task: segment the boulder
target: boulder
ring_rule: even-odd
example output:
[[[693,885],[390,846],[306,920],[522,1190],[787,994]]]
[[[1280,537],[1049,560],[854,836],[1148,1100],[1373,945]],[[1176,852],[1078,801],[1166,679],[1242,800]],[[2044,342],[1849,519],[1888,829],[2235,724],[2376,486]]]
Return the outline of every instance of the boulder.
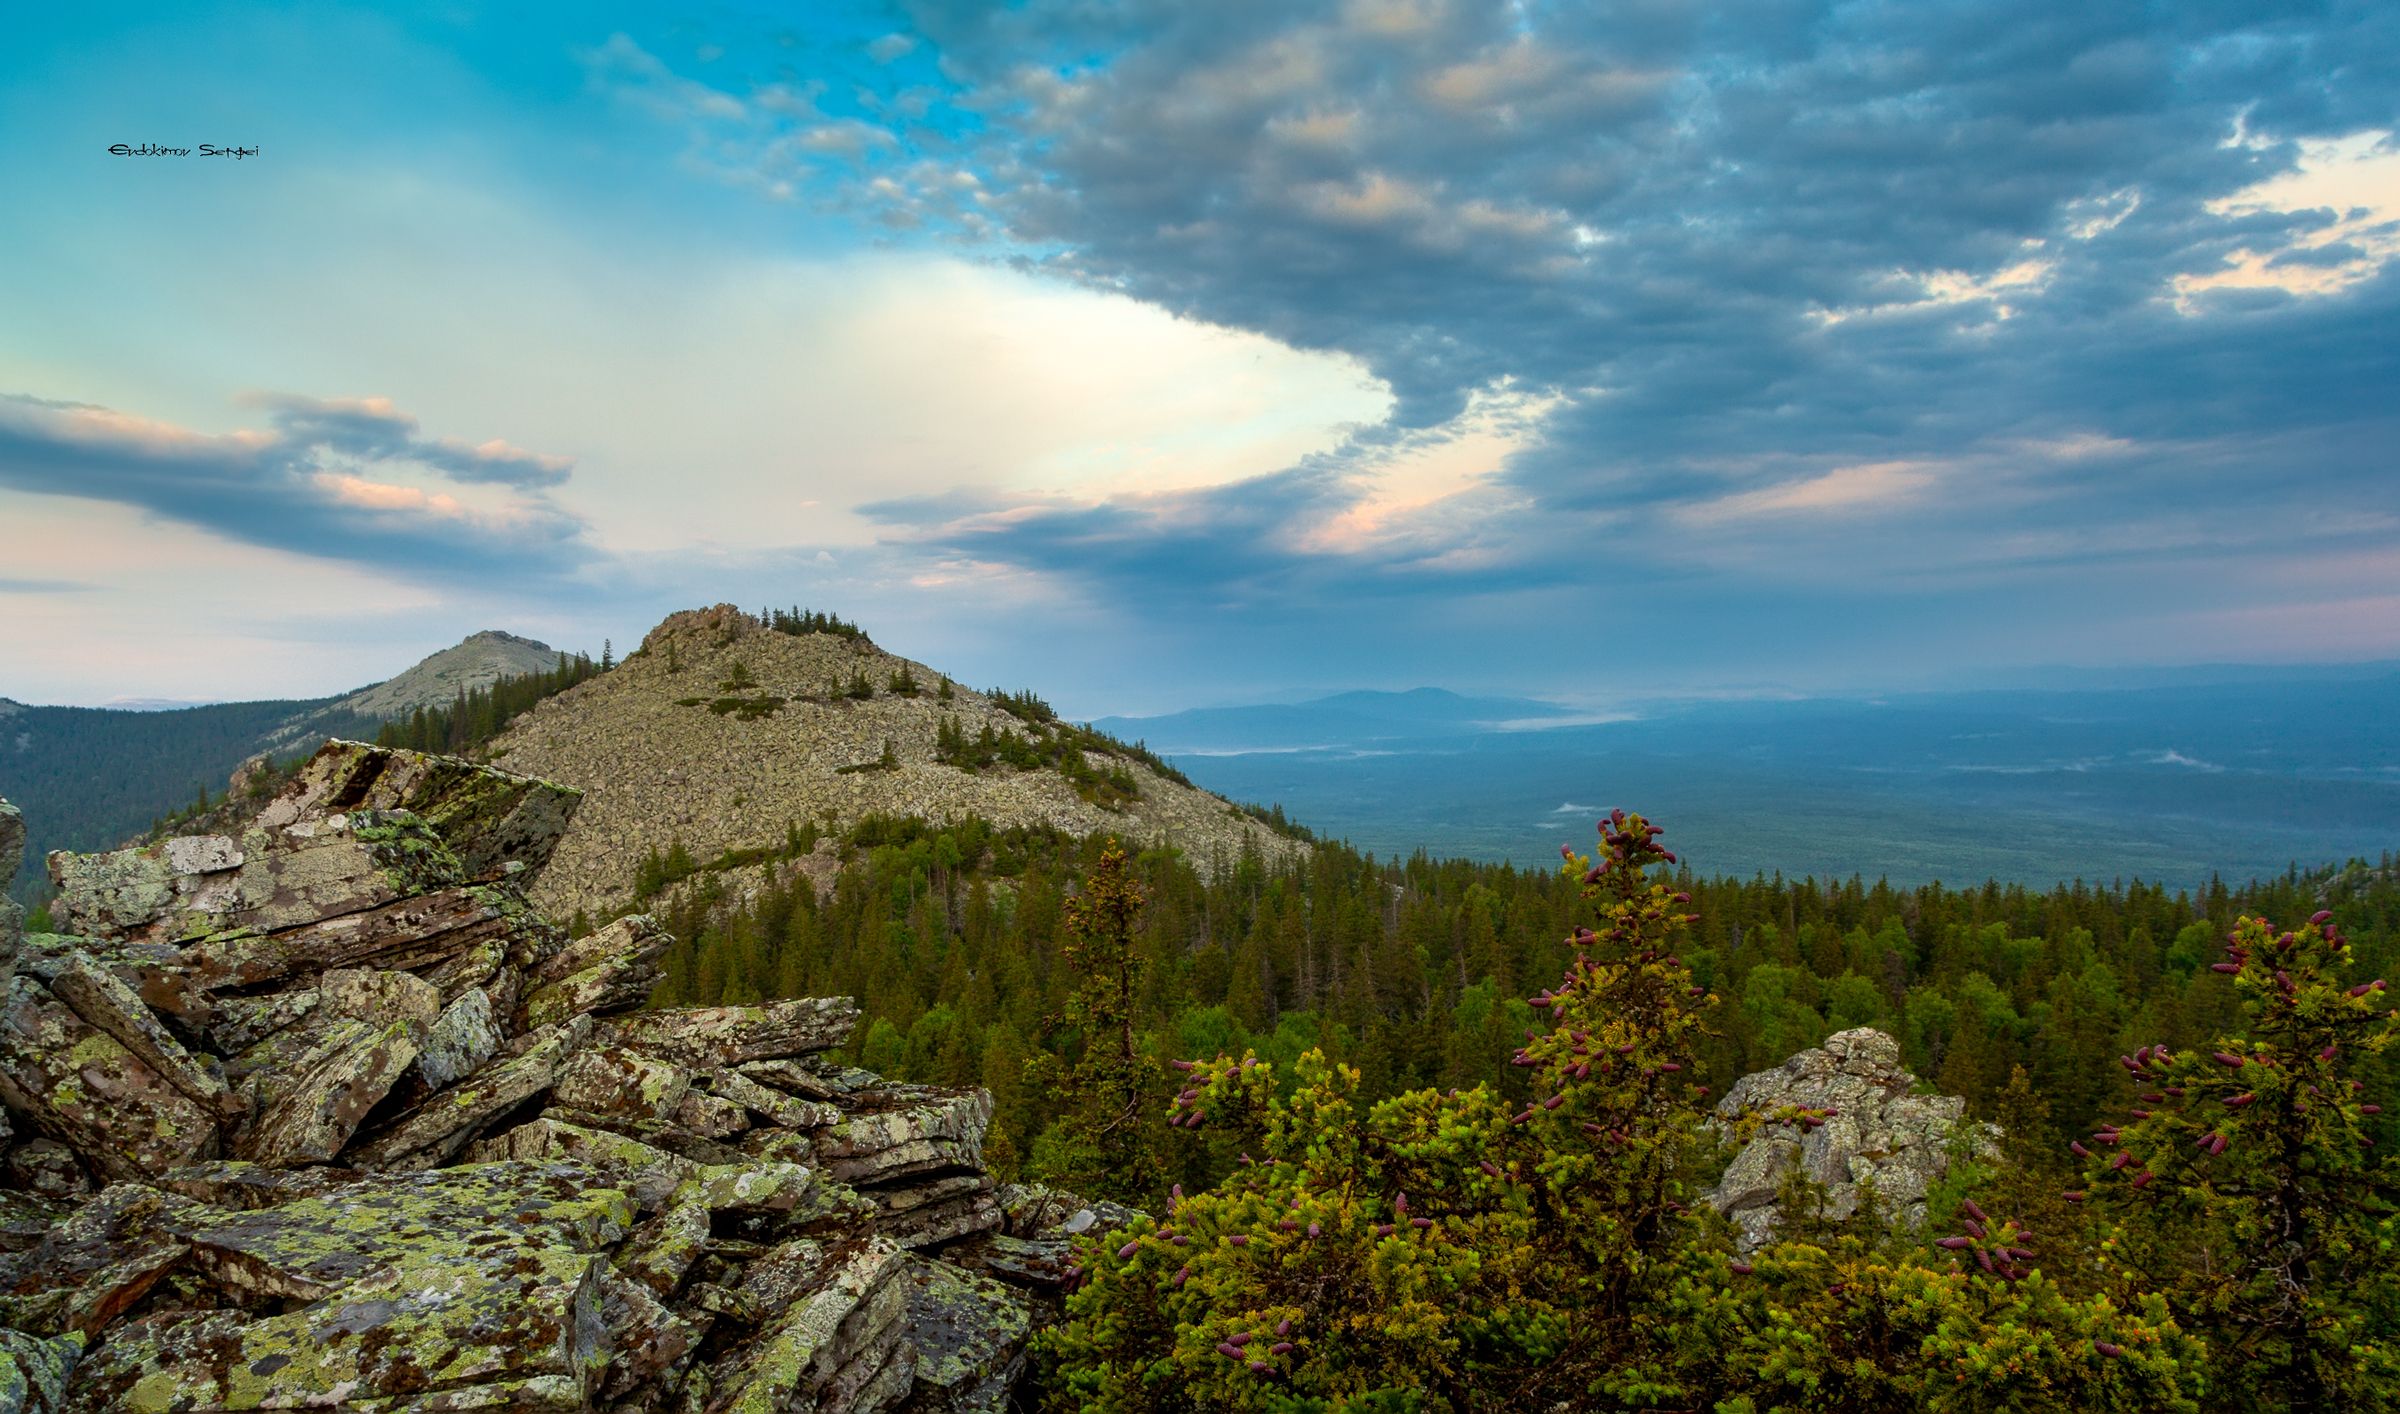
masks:
[[[0,1330],[0,1414],[64,1414],[68,1382],[84,1349],[81,1334],[44,1339],[13,1330]]]
[[[27,974],[14,977],[0,1009],[0,1102],[37,1132],[65,1144],[103,1176],[120,1180],[154,1174],[215,1154],[221,1141],[217,1113],[193,1100],[143,1058],[107,1032],[93,1026]]]
[[[1033,1310],[1025,1298],[1005,1284],[946,1262],[921,1256],[911,1260],[904,1273],[910,1339],[913,1347],[915,1388],[907,1409],[933,1414],[1005,1414],[1032,1326]]]
[[[345,813],[404,811],[430,824],[471,877],[486,880],[514,871],[528,884],[548,861],[582,797],[580,790],[457,758],[335,740],[325,744],[259,813],[255,825],[269,831]]]
[[[1992,1152],[1994,1130],[1979,1124],[1962,1137],[1963,1099],[1916,1094],[1917,1079],[1900,1065],[1898,1042],[1882,1032],[1863,1027],[1829,1036],[1821,1047],[1798,1053],[1778,1067],[1742,1077],[1716,1107],[1719,1118],[1729,1121],[1747,1112],[1771,1115],[1788,1107],[1833,1112],[1815,1124],[1768,1123],[1736,1154],[1707,1200],[1733,1220],[1745,1250],[1768,1241],[1779,1215],[1773,1204],[1785,1175],[1795,1165],[1826,1192],[1825,1214],[1839,1220],[1857,1211],[1863,1189],[1871,1184],[1882,1205],[1906,1221],[1921,1222],[1929,1187],[1946,1173],[1955,1138]]]
[[[664,1059],[699,1067],[728,1067],[744,1062],[803,1056],[846,1044],[860,1015],[856,1002],[849,998],[804,998],[758,1006],[703,1007],[638,1013],[612,1018],[602,1024],[604,1039]]]

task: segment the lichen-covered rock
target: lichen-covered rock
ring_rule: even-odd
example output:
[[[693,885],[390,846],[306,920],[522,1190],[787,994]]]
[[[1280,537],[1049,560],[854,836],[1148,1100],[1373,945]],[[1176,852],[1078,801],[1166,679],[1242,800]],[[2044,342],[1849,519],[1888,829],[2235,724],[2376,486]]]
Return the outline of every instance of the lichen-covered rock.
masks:
[[[220,1073],[193,1056],[127,985],[68,938],[45,938],[45,947],[23,956],[24,970],[87,1023],[126,1048],[192,1103],[220,1117],[230,1118],[241,1112],[232,1102]]]
[[[501,1051],[507,1039],[488,994],[481,986],[467,989],[445,1007],[427,1032],[417,1058],[418,1070],[427,1087],[439,1091],[490,1062]]]
[[[25,832],[20,813],[4,799],[0,799],[0,988],[4,988],[13,972],[19,947],[24,935],[22,910],[8,894],[22,860]]]
[[[605,1039],[660,1058],[700,1067],[725,1067],[747,1062],[807,1055],[846,1044],[856,1025],[860,1010],[851,998],[803,998],[757,1006],[729,1006],[675,1009],[619,1016],[603,1022]]]
[[[1007,1285],[940,1260],[920,1256],[911,1260],[902,1276],[907,1286],[908,1331],[915,1358],[915,1390],[905,1409],[933,1414],[1007,1414],[1009,1392],[1020,1367],[1033,1316],[1029,1302]]]
[[[63,1414],[68,1382],[81,1355],[84,1341],[80,1333],[45,1339],[17,1331],[0,1329],[0,1414]]]
[[[1797,1053],[1779,1067],[1745,1076],[1731,1087],[1716,1109],[1723,1118],[1790,1107],[1833,1112],[1814,1126],[1770,1123],[1737,1153],[1707,1200],[1731,1218],[1746,1249],[1765,1243],[1779,1216],[1773,1204],[1784,1177],[1794,1164],[1826,1191],[1826,1215],[1846,1219],[1859,1205],[1862,1188],[1871,1184],[1884,1207],[1908,1221],[1922,1221],[1928,1188],[1945,1173],[1963,1118],[1963,1099],[1918,1094],[1916,1078],[1900,1065],[1897,1041],[1880,1031],[1862,1027],[1830,1036],[1821,1047]],[[1992,1146],[1988,1126],[1979,1126],[1966,1140],[1987,1150]]]
[[[305,819],[270,839],[253,830],[241,849],[194,851],[177,848],[177,840],[99,855],[54,854],[49,861],[51,878],[60,891],[52,910],[68,931],[135,940],[172,942],[240,929],[267,932],[365,911],[404,897],[464,881],[464,870],[425,823],[405,814],[377,816],[362,814]]]
[[[600,1014],[639,1006],[646,1001],[663,974],[658,963],[671,939],[649,915],[630,915],[566,946],[529,971],[527,979],[529,989],[522,1003],[524,1025],[536,1028],[579,1011]]]
[[[216,1153],[220,1140],[217,1116],[182,1093],[152,1066],[109,1034],[92,1026],[28,975],[14,977],[0,1012],[0,1101],[38,1132],[66,1144],[105,1177],[122,1179],[157,1173]]]
[[[568,1401],[548,1407],[582,1409],[609,1360],[600,1291],[605,1249],[623,1237],[633,1216],[631,1200],[579,1166],[497,1164],[418,1174],[371,1177],[275,1206],[231,1212],[189,1202],[162,1221],[188,1244],[192,1262],[222,1287],[277,1299],[291,1309],[160,1313],[112,1328],[75,1377],[76,1408],[138,1411],[290,1408],[341,1400],[364,1401],[541,1381]]]
[[[349,1016],[336,1017],[304,1052],[292,1058],[287,1066],[263,1067],[252,1074],[257,1118],[234,1138],[233,1151],[243,1159],[276,1166],[329,1162],[338,1156],[360,1124],[417,1062],[427,1026],[421,1017],[404,1015],[386,1025]]]
[[[497,878],[513,864],[527,883],[546,865],[582,798],[577,789],[461,759],[336,740],[326,743],[257,817],[257,827],[272,830],[338,813],[362,811],[405,811],[429,823],[472,878]]]
[[[243,830],[52,862],[82,936],[24,939],[19,972],[0,993],[0,1411],[332,1409],[361,1414],[719,1414],[1001,1409],[1029,1326],[1056,1309],[1052,1296],[1021,1300],[991,1278],[1055,1287],[1074,1231],[1102,1220],[1073,1196],[997,1190],[980,1162],[990,1094],[897,1084],[817,1055],[848,1040],[859,1011],[846,997],[638,1013],[668,941],[653,919],[634,916],[572,941],[527,909],[519,887],[572,800],[538,783],[432,758],[346,746],[324,754]],[[918,1260],[936,1247],[981,1271]]]
[[[723,1364],[710,1408],[714,1414],[777,1414],[795,1407],[827,1413],[878,1407],[861,1398],[899,1355],[906,1311],[907,1286],[898,1280],[909,1258],[902,1247],[877,1237],[837,1260],[815,1293],[791,1306],[766,1334]]]
[[[168,1219],[176,1211],[193,1205],[179,1196],[131,1183],[111,1187],[50,1229],[36,1246],[0,1259],[0,1325],[49,1337],[75,1331],[88,1336],[100,1333],[189,1257],[190,1243],[170,1230]]]
[[[589,1128],[544,1116],[469,1146],[462,1156],[465,1162],[572,1160],[594,1167],[631,1193],[645,1208],[657,1208],[698,1172],[700,1165],[634,1139],[605,1130]]]
[[[835,1177],[853,1183],[875,1183],[952,1168],[981,1168],[981,1144],[992,1114],[992,1097],[987,1090],[948,1090],[914,1085],[892,1085],[850,1095],[843,1122],[809,1136],[814,1157]]]
[[[565,1064],[590,1035],[590,1018],[577,1017],[536,1034],[524,1053],[494,1062],[427,1100],[361,1145],[352,1157],[358,1164],[378,1168],[420,1168],[446,1162],[495,1119],[551,1087]]]

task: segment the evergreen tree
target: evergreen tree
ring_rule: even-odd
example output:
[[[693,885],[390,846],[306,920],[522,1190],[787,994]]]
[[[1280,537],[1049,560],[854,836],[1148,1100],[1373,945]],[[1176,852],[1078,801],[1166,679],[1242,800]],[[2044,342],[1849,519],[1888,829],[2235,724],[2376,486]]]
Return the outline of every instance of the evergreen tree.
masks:
[[[1143,1112],[1165,1068],[1138,1045],[1133,1012],[1141,968],[1134,926],[1145,899],[1128,873],[1128,857],[1120,844],[1110,840],[1078,895],[1066,902],[1060,961],[1078,980],[1050,1029],[1054,1048],[1030,1058],[1027,1081],[1048,1090],[1060,1113],[1034,1156],[1044,1174],[1081,1192],[1133,1202],[1154,1201],[1165,1170],[1158,1125]]]

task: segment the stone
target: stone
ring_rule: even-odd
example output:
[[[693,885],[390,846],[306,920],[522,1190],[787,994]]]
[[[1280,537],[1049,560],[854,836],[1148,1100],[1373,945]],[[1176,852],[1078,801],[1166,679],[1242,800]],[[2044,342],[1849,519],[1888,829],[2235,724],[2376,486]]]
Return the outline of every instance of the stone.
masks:
[[[613,1260],[616,1271],[647,1286],[660,1299],[672,1299],[695,1263],[705,1251],[711,1238],[711,1211],[705,1203],[693,1200],[676,1202],[642,1225],[618,1251]]]
[[[199,1062],[124,982],[67,939],[57,939],[56,946],[24,959],[26,972],[40,980],[51,995],[71,1008],[84,1022],[102,1032],[142,1060],[154,1072],[194,1104],[223,1118],[239,1114],[242,1107],[233,1103],[220,1074]]]
[[[754,1007],[738,1006],[675,1009],[618,1016],[602,1023],[608,1043],[625,1045],[657,1057],[699,1067],[726,1067],[744,1062],[799,1056],[840,1046],[849,1040],[860,1012],[851,998],[805,998]]]
[[[941,1260],[914,1256],[905,1268],[907,1337],[914,1356],[914,1392],[908,1408],[930,1414],[1007,1414],[1011,1387],[1022,1364],[1034,1314],[1028,1301],[1004,1284]]]
[[[36,1246],[0,1259],[0,1325],[45,1336],[75,1332],[97,1335],[190,1257],[190,1243],[168,1229],[168,1217],[178,1209],[193,1206],[189,1200],[133,1183],[111,1186],[47,1232]]]
[[[599,1397],[616,1400],[642,1391],[671,1396],[680,1385],[680,1376],[699,1341],[699,1329],[667,1308],[647,1285],[611,1269],[601,1272],[601,1319],[612,1355]]]
[[[712,1414],[776,1414],[795,1407],[839,1412],[874,1407],[861,1399],[900,1351],[906,1313],[906,1286],[897,1279],[909,1259],[898,1245],[877,1237],[837,1261],[817,1291],[792,1305],[765,1334],[722,1366],[710,1407]]]
[[[220,1140],[217,1115],[190,1099],[143,1059],[106,1032],[93,1027],[30,976],[14,977],[0,1013],[0,1101],[39,1133],[67,1145],[98,1175],[116,1180],[154,1174],[216,1153]]]
[[[562,1067],[553,1092],[554,1103],[591,1113],[636,1119],[659,1120],[674,1118],[694,1080],[688,1069],[631,1051],[593,1048],[578,1053]]]
[[[721,1070],[708,1073],[705,1081],[711,1094],[741,1107],[776,1125],[792,1129],[816,1129],[829,1127],[841,1121],[844,1113],[833,1105],[798,1098],[750,1079],[737,1071]]]
[[[428,1088],[440,1091],[485,1065],[501,1052],[507,1038],[485,989],[477,987],[466,990],[447,1006],[428,1029],[416,1060],[419,1074]]]
[[[700,1165],[632,1138],[543,1116],[496,1136],[476,1142],[464,1151],[463,1161],[470,1164],[504,1161],[571,1160],[590,1166],[630,1193],[643,1208],[658,1208],[698,1172]]]
[[[1736,1153],[1707,1200],[1731,1219],[1743,1250],[1753,1250],[1770,1239],[1779,1215],[1774,1203],[1784,1176],[1795,1165],[1826,1191],[1824,1214],[1839,1221],[1857,1211],[1863,1189],[1871,1183],[1884,1207],[1906,1222],[1923,1222],[1928,1188],[1947,1172],[1952,1145],[1965,1121],[1963,1099],[1917,1095],[1917,1079],[1900,1065],[1897,1041],[1868,1027],[1829,1036],[1821,1047],[1799,1052],[1778,1067],[1743,1077],[1731,1086],[1715,1111],[1722,1122],[1750,1112],[1769,1114],[1786,1107],[1836,1111],[1816,1127],[1769,1123]],[[1991,1126],[1976,1126],[1966,1141],[1996,1156]]]
[[[863,1189],[861,1195],[874,1202],[882,1213],[877,1230],[914,1249],[936,1246],[1000,1227],[1003,1218],[992,1178],[978,1172],[947,1175],[923,1181]]]
[[[654,964],[672,940],[655,918],[648,914],[628,915],[579,939],[573,940],[529,970],[529,981],[538,988],[597,967],[636,968]]]
[[[53,854],[48,864],[59,893],[52,910],[67,932],[139,941],[173,942],[241,929],[269,932],[365,911],[431,889],[465,882],[464,870],[427,823],[407,814],[360,814],[305,820],[273,835],[253,829],[230,869],[199,873],[177,872],[172,841],[96,855]]]
[[[750,1127],[748,1113],[743,1106],[701,1090],[690,1090],[680,1102],[673,1117],[676,1123],[700,1135],[719,1139],[738,1134]]]
[[[526,884],[545,866],[582,799],[577,789],[461,759],[337,740],[326,743],[298,772],[289,786],[259,812],[258,824],[269,831],[350,811],[406,811],[430,824],[472,879],[497,879],[513,863]]]
[[[46,1339],[17,1331],[0,1329],[0,1414],[64,1414],[68,1382],[83,1351],[84,1340],[80,1333]]]
[[[331,1162],[342,1151],[365,1118],[411,1070],[419,1056],[427,1026],[421,1016],[405,1015],[387,1025],[343,1015],[332,1019],[309,1048],[286,1063],[253,1072],[254,1120],[237,1134],[232,1148],[237,1157],[273,1166]]]
[[[259,987],[298,974],[357,967],[412,971],[465,955],[483,943],[497,941],[502,945],[525,924],[520,903],[495,886],[457,886],[386,900],[353,914],[303,921],[276,933],[249,928],[231,930],[196,939],[183,950],[191,985],[206,990]]]
[[[925,1086],[892,1085],[850,1096],[843,1121],[810,1137],[815,1158],[834,1177],[852,1183],[873,1183],[949,1169],[980,1169],[981,1143],[993,1112],[989,1090],[947,1090]]]
[[[568,1058],[587,1040],[590,1019],[579,1017],[536,1034],[533,1044],[522,1054],[489,1064],[448,1089],[435,1094],[361,1145],[350,1157],[366,1167],[430,1167],[446,1161],[475,1137],[483,1126],[550,1087]]]
[[[79,1198],[90,1192],[92,1185],[72,1151],[57,1141],[45,1138],[33,1138],[14,1145],[8,1151],[5,1167],[8,1182],[14,1187],[42,1197],[58,1199]]]

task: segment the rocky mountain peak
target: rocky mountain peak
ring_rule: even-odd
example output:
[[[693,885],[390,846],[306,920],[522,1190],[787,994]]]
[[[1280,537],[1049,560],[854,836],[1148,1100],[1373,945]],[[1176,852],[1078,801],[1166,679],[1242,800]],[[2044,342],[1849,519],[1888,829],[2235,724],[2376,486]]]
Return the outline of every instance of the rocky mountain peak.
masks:
[[[634,867],[648,851],[680,842],[696,861],[773,854],[799,824],[847,826],[868,815],[913,816],[946,823],[974,815],[1003,826],[1042,826],[1080,835],[1113,834],[1134,845],[1173,844],[1206,870],[1249,849],[1274,858],[1302,849],[1219,798],[1183,783],[1163,761],[1054,717],[1030,695],[991,695],[948,680],[937,668],[890,653],[855,631],[777,628],[728,603],[669,615],[617,668],[534,706],[489,745],[490,760],[582,789],[585,801],[534,897],[553,912],[602,911],[630,900]]]

